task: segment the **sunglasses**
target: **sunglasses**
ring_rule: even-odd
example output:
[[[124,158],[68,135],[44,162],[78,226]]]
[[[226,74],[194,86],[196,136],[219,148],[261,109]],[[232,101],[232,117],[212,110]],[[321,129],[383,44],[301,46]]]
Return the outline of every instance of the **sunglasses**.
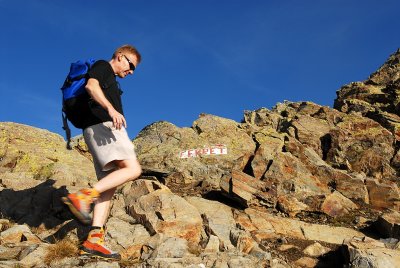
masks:
[[[129,64],[130,70],[134,71],[136,67],[135,66],[125,55],[123,55],[128,62]]]

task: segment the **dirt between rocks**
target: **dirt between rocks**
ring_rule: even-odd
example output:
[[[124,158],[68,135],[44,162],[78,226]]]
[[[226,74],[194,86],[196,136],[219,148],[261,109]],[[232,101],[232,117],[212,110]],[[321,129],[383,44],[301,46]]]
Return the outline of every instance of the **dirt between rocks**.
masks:
[[[263,245],[269,252],[270,250],[272,256],[283,260],[289,264],[294,264],[298,260],[304,257],[308,257],[303,251],[309,246],[315,243],[317,241],[303,240],[292,238],[283,238],[279,239],[262,241]],[[327,268],[342,267],[346,263],[343,255],[341,251],[341,246],[318,241],[322,246],[331,249],[328,253],[316,258],[314,257],[310,257],[315,259],[316,263],[317,263],[315,267],[323,267]]]
[[[262,246],[265,246],[266,251],[270,252],[273,258],[278,258],[291,265],[295,265],[296,261],[307,256],[317,263],[315,267],[331,268],[329,267],[343,267],[347,261],[341,245],[331,244],[319,241],[304,240],[287,237],[262,240]],[[370,237],[379,239],[379,235],[374,225],[378,218],[385,212],[372,209],[362,202],[353,201],[358,205],[359,209],[353,210],[347,214],[342,216],[332,217],[322,212],[316,211],[303,211],[297,214],[294,219],[309,223],[325,225],[337,227],[344,227],[354,229],[359,231]],[[237,203],[222,195],[220,191],[210,188],[202,187],[201,183],[197,185],[188,185],[187,187],[169,182],[167,185],[174,193],[182,197],[189,196],[199,196],[211,200],[218,201],[235,209],[241,210],[246,209]],[[311,257],[306,255],[303,250],[314,243],[317,242],[323,246],[329,248],[329,252],[319,257]],[[290,217],[276,208],[268,208],[260,205],[253,208],[263,212],[269,213],[276,216],[285,217]]]

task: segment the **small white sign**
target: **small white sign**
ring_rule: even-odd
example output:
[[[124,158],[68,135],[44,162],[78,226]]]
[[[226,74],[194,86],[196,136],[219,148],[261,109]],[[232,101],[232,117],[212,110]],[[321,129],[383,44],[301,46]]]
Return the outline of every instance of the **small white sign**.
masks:
[[[227,154],[227,149],[226,145],[219,144],[208,147],[207,147],[196,149],[191,149],[179,152],[179,158],[191,158],[196,157],[202,155],[220,155]]]

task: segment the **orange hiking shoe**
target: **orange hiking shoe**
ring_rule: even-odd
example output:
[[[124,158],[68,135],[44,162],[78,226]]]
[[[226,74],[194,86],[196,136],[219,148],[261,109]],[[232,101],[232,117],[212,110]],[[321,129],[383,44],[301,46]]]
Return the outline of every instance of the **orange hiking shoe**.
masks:
[[[99,197],[99,193],[94,189],[82,189],[76,193],[72,193],[67,195],[66,197],[62,197],[62,201],[67,205],[72,213],[83,223],[87,225],[91,224],[92,218],[90,214],[91,210],[91,205],[95,199]]]
[[[90,231],[86,240],[81,246],[80,255],[87,256],[104,258],[105,259],[111,259],[120,260],[121,257],[119,253],[111,251],[111,250],[104,245],[104,238],[105,234],[104,229],[99,227],[100,228],[93,229]]]

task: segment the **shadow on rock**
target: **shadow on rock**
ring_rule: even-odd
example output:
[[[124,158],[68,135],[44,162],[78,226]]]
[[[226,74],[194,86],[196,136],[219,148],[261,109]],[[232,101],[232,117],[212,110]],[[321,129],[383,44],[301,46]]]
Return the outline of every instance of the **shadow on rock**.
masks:
[[[344,249],[343,251],[342,246],[340,246],[335,249],[323,255],[318,258],[318,261],[315,267],[320,268],[328,268],[345,267],[346,262],[348,258],[345,254]]]
[[[56,182],[53,180],[48,180],[34,187],[18,191],[11,189],[5,189],[0,192],[0,211],[1,217],[9,219],[19,224],[26,224],[32,227],[38,227],[42,225],[49,230],[73,218],[67,207],[61,202],[61,197],[66,195],[68,192],[64,186],[57,189],[52,185]]]
[[[86,238],[90,230],[90,226],[86,226],[81,224],[78,220],[73,220],[68,222],[58,229],[55,233],[43,238],[43,241],[49,243],[53,244],[61,240],[67,236],[72,230],[77,229],[76,234],[79,240],[80,241],[84,241]]]

